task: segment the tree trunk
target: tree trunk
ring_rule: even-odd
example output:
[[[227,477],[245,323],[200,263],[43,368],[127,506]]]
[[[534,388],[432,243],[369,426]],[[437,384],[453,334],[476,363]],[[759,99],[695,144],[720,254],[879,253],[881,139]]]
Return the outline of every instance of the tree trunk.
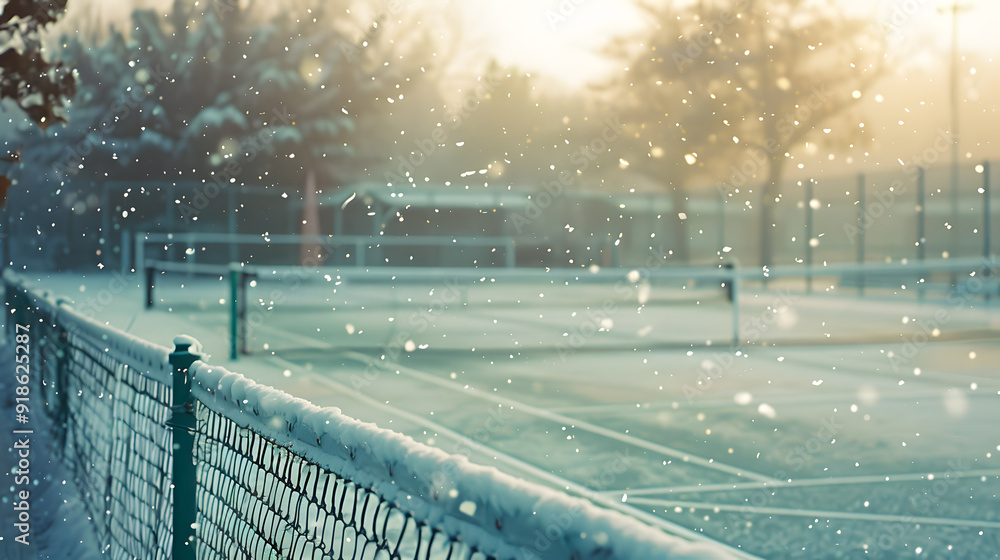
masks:
[[[779,191],[783,173],[782,165],[773,156],[771,159],[767,178],[762,187],[761,202],[760,245],[761,267],[771,267],[773,263],[774,250],[773,246],[774,232],[774,214],[775,198]]]
[[[320,236],[319,207],[316,192],[316,180],[314,171],[309,169],[303,196],[303,203],[302,220],[300,232],[304,236]],[[322,264],[324,257],[321,244],[314,240],[304,240],[300,245],[299,264],[303,266],[318,266]]]
[[[675,187],[671,193],[672,204],[674,215],[667,217],[671,232],[672,237],[675,241],[675,246],[673,247],[674,255],[680,263],[686,265],[690,263],[690,246],[688,236],[688,229],[686,225],[687,219],[680,219],[679,214],[683,214],[687,215],[687,205],[686,190]]]

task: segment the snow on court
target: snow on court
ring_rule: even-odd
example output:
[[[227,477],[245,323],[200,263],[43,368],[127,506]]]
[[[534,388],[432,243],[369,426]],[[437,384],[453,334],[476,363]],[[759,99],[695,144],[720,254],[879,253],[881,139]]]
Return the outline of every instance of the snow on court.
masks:
[[[891,557],[919,546],[926,557],[989,558],[999,548],[996,494],[1000,488],[997,440],[998,406],[996,319],[988,305],[965,309],[931,298],[924,303],[783,292],[780,286],[742,298],[743,335],[753,338],[737,352],[728,347],[730,308],[716,295],[657,303],[628,302],[637,292],[612,297],[604,286],[467,286],[453,296],[442,283],[388,286],[342,284],[323,292],[329,301],[288,297],[283,304],[271,304],[251,334],[254,355],[225,366],[320,405],[338,406],[347,415],[412,436],[418,441],[632,515],[669,533],[701,533],[764,558]],[[106,317],[144,338],[164,340],[179,332],[192,332],[216,357],[225,354],[227,320],[222,282],[183,278],[186,288],[162,286],[164,300],[148,313],[141,312],[138,288],[118,297]],[[603,317],[587,314],[611,299],[617,306]],[[948,324],[928,326],[941,308],[948,312]],[[587,344],[563,344],[575,328]],[[102,285],[88,281],[82,297]]]
[[[14,560],[66,559],[93,560],[102,558],[79,491],[74,482],[71,470],[61,463],[59,454],[48,435],[54,433],[50,420],[37,407],[29,417],[31,423],[24,425],[15,423],[15,397],[14,346],[5,342],[0,345],[0,395],[3,401],[1,408],[10,414],[0,415],[0,431],[10,435],[4,453],[0,454],[3,488],[16,489],[17,493],[5,492],[0,502],[0,522],[4,529],[0,536],[0,546],[5,559]],[[21,475],[17,462],[20,450],[14,447],[25,438],[12,435],[13,430],[22,430],[26,428],[34,431],[30,435],[29,472]],[[29,514],[27,537],[15,524],[20,523],[19,514],[25,511]],[[22,490],[28,491],[27,510],[16,508]],[[23,540],[14,540],[21,535]]]

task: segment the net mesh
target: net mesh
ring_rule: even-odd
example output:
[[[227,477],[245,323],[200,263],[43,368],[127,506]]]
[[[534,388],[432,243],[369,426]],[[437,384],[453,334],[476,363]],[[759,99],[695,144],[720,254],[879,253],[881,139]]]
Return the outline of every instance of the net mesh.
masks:
[[[34,377],[46,405],[46,411],[56,422],[58,449],[72,473],[102,549],[112,558],[168,559],[171,539],[171,478],[170,465],[171,433],[166,425],[171,399],[170,388],[137,363],[124,360],[104,342],[56,318],[59,307],[32,297],[24,290],[8,289],[9,301],[18,312],[19,323],[31,325]]]
[[[166,559],[174,556],[174,511],[195,505],[198,559],[479,560],[543,557],[530,548],[538,531],[547,530],[544,550],[560,557],[583,559],[668,556],[682,541],[580,500],[516,480],[489,469],[467,466],[456,458],[395,433],[342,415],[338,410],[318,407],[220,368],[198,362],[190,369],[192,386],[183,403],[175,403],[169,351],[96,322],[41,294],[14,283],[5,275],[13,324],[31,324],[33,387],[45,402],[45,412],[56,421],[55,439],[79,489],[102,553],[113,559]],[[194,414],[193,478],[185,479],[174,452],[174,430],[185,424],[177,414]],[[176,487],[178,500],[192,488],[191,501],[174,502]],[[184,354],[178,341],[177,365]]]
[[[492,558],[447,535],[382,498],[377,493],[308,460],[204,406],[198,406],[199,432],[197,436],[199,559],[268,558],[377,560],[386,559],[430,559],[485,560]]]

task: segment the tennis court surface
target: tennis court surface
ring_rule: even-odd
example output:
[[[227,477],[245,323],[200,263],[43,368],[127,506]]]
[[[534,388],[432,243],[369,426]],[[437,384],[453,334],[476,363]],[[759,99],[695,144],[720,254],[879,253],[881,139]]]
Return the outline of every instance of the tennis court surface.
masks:
[[[248,290],[249,356],[225,363],[229,314],[225,279],[176,277],[157,286],[157,306],[144,312],[138,283],[116,293],[100,317],[152,341],[184,331],[200,339],[215,362],[320,405],[337,406],[350,416],[395,430],[441,449],[629,514],[671,533],[715,540],[760,558],[995,558],[1000,547],[1000,373],[999,317],[994,303],[929,293],[923,302],[884,293],[861,298],[845,293],[807,294],[779,283],[741,294],[739,316],[743,345],[731,346],[732,307],[717,286],[661,286],[439,278],[374,284],[330,278],[326,284],[272,285],[265,278]],[[52,277],[43,280],[81,303],[107,289],[106,276],[84,279]]]

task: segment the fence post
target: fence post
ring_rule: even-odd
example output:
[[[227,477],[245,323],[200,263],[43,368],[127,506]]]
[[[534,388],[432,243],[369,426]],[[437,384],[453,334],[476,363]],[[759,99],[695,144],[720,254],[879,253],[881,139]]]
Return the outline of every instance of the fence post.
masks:
[[[926,170],[923,166],[918,169],[917,186],[916,219],[917,219],[917,239],[916,243],[917,251],[917,258],[918,262],[923,263],[926,256]],[[918,294],[918,299],[922,301],[925,295],[924,283],[918,278],[917,290]],[[929,274],[925,272],[924,282]]]
[[[740,272],[738,263],[734,262],[724,264],[724,268],[729,270],[731,274],[728,285],[728,290],[727,294],[732,306],[732,325],[733,347],[738,348],[741,343],[740,315],[739,310],[739,292]]]
[[[813,242],[814,224],[814,209],[812,205],[814,181],[810,178],[806,184],[805,207],[806,214],[805,231],[805,261],[807,272],[805,277],[806,281],[806,292],[811,294],[812,290]]]
[[[983,231],[984,238],[983,251],[984,262],[989,262],[991,255],[991,217],[992,219],[991,204],[990,173],[990,163],[987,159],[982,165],[983,171],[984,218]],[[988,278],[991,274],[991,267],[987,265],[984,269],[984,276]],[[987,302],[991,299],[990,291],[988,288],[984,293],[984,298]]]
[[[230,360],[237,360],[239,352],[239,346],[240,300],[242,299],[241,288],[241,271],[238,263],[232,262],[229,269],[230,299]]]
[[[238,232],[238,223],[237,219],[238,203],[238,187],[231,186],[226,189],[227,193],[228,210],[227,231],[230,236],[228,244],[228,251],[229,261],[232,262],[239,260],[239,243],[236,236]]]
[[[173,494],[172,545],[172,560],[196,560],[196,550],[197,536],[195,526],[197,519],[196,486],[196,465],[194,459],[194,434],[197,424],[194,411],[194,402],[191,392],[191,377],[190,366],[201,357],[191,351],[191,347],[198,344],[193,338],[185,336],[174,337],[175,350],[168,357],[173,370],[173,391],[172,416],[168,424],[173,428],[172,477]]]
[[[151,266],[147,266],[145,269],[145,295],[146,299],[145,304],[145,309],[151,309],[154,304],[154,282],[155,268]]]
[[[984,209],[984,221],[983,230],[984,238],[983,253],[984,259],[989,259],[991,255],[991,219],[992,217],[991,206],[990,163],[987,159],[982,165],[983,169],[983,191],[984,197],[983,201]]]
[[[865,278],[864,267],[866,259],[866,197],[866,178],[863,173],[858,175],[858,216],[857,261],[860,268],[860,272],[858,280],[859,295],[863,297],[865,289]]]
[[[145,234],[140,232],[135,234],[134,250],[135,252],[135,265],[134,270],[138,275],[145,267]]]
[[[926,169],[923,167],[918,168],[917,187],[916,215],[917,223],[917,240],[916,244],[917,250],[917,259],[922,262],[925,258],[926,254],[926,214],[925,210],[926,176]]]
[[[721,184],[717,190],[718,196],[718,209],[719,221],[718,226],[719,234],[718,249],[720,256],[722,250],[725,246],[726,231],[725,224],[725,215],[726,197]]]

